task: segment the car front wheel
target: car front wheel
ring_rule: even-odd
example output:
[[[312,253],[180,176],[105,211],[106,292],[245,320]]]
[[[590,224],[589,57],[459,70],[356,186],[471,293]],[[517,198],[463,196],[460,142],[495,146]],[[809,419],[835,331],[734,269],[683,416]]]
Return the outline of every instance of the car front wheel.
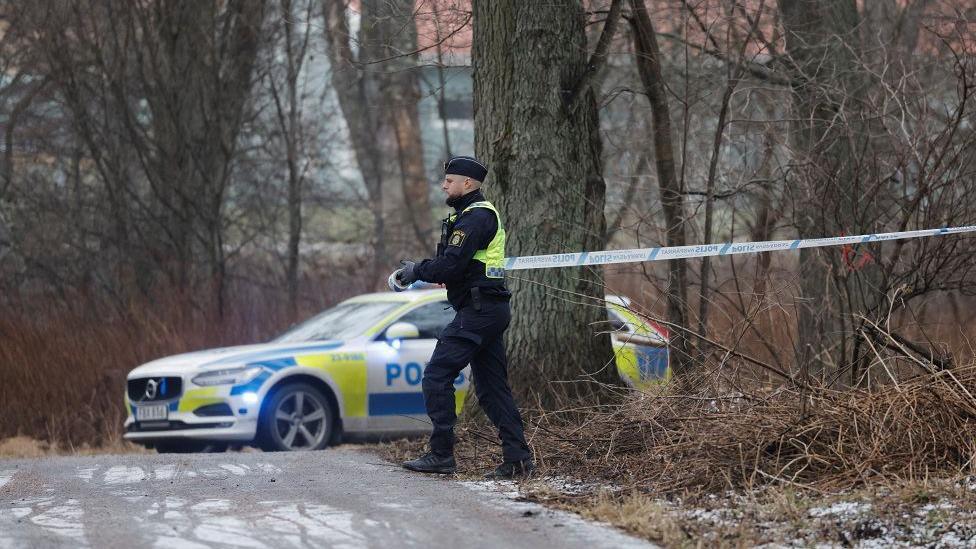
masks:
[[[259,446],[266,451],[318,450],[327,446],[331,438],[334,424],[334,414],[327,399],[318,388],[306,383],[294,383],[282,387],[274,392],[267,406],[263,409],[259,424]]]

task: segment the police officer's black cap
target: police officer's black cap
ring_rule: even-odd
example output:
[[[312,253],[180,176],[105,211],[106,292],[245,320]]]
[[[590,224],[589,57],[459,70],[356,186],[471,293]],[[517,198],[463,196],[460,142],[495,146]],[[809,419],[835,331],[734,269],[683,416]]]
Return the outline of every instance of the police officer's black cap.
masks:
[[[445,175],[451,174],[458,175],[478,181],[483,182],[487,176],[488,170],[484,164],[473,157],[467,156],[455,156],[448,160],[444,165]]]

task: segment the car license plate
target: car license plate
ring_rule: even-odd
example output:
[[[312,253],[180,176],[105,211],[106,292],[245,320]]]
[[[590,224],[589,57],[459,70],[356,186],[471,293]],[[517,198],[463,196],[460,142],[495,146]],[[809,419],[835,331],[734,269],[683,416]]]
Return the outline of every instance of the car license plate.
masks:
[[[151,406],[140,406],[136,408],[136,420],[139,421],[166,420],[168,416],[168,405],[153,405]]]

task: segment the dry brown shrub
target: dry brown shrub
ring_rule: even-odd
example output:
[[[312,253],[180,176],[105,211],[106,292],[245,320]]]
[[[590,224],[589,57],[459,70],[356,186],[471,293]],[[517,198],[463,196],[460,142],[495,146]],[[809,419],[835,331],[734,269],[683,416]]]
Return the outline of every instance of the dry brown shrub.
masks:
[[[24,436],[17,436],[0,440],[0,458],[33,458],[57,455],[87,455],[149,453],[145,447],[125,441],[120,438],[105,445],[94,447],[87,444],[77,447],[64,447],[51,443]]]
[[[125,414],[123,399],[127,372],[140,364],[169,355],[208,348],[265,341],[288,326],[287,305],[278,292],[259,287],[239,285],[230,290],[222,313],[206,307],[207,300],[177,291],[160,289],[153,298],[135,297],[123,302],[96,295],[73,294],[62,297],[10,298],[0,310],[0,408],[0,440],[24,435],[47,443],[63,452],[75,452],[83,448],[128,448],[120,445]],[[302,317],[312,315],[321,306],[312,302],[303,307]],[[322,301],[335,302],[344,296],[320,293]]]
[[[54,450],[50,444],[25,436],[18,436],[0,440],[0,457],[5,458],[35,458],[53,454]]]
[[[663,495],[715,492],[779,485],[831,491],[892,481],[912,481],[974,473],[976,452],[976,363],[962,367],[919,375],[907,381],[872,387],[835,390],[816,387],[782,387],[724,396],[708,396],[705,389],[689,395],[673,385],[655,394],[635,392],[616,405],[572,408],[554,412],[527,411],[526,431],[542,475],[565,476]],[[461,474],[486,470],[501,457],[493,428],[479,419],[463,421],[458,431],[457,455]],[[398,460],[420,450],[421,442],[395,444],[386,455]]]
[[[532,437],[538,459],[552,469],[573,472],[583,478],[597,476],[621,485],[651,489],[658,493],[703,489],[712,491],[777,483],[836,489],[887,479],[915,480],[937,475],[971,472],[976,454],[976,397],[976,363],[964,367],[920,375],[909,381],[868,389],[783,388],[719,398],[674,394],[674,388],[657,395],[639,394],[612,408],[542,414],[535,419]]]

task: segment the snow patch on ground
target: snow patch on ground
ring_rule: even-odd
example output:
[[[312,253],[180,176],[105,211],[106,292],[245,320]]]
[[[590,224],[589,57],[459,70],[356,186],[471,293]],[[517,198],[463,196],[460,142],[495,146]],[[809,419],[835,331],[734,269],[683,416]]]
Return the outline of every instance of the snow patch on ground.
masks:
[[[250,468],[245,465],[225,464],[220,464],[219,467],[233,474],[238,476],[242,476],[246,475]]]
[[[848,517],[858,515],[870,510],[871,504],[864,504],[856,502],[838,502],[826,507],[818,507],[812,508],[808,511],[808,515],[812,517],[820,517],[838,515]]]
[[[548,477],[540,477],[538,480],[555,490],[563,494],[570,495],[579,495],[592,493],[598,490],[616,490],[615,486],[605,484],[585,483],[571,478],[559,476],[550,476]]]
[[[734,521],[726,517],[727,513],[724,513],[723,510],[711,509],[693,509],[684,513],[686,517],[690,519],[709,523],[718,526],[734,526]]]
[[[321,504],[271,503],[271,508],[263,518],[258,521],[258,526],[264,530],[275,532],[294,546],[300,546],[303,537],[315,539],[320,546],[339,547],[360,547],[367,543],[366,537],[358,531],[352,513]]]
[[[721,539],[724,533],[734,535],[745,521],[762,538],[779,540],[774,542],[759,542],[758,547],[836,547],[840,545],[868,549],[923,546],[941,549],[976,547],[976,511],[966,510],[947,498],[922,504],[897,506],[892,514],[891,501],[879,500],[858,501],[859,497],[852,494],[853,499],[832,500],[804,509],[801,504],[797,510],[802,518],[791,520],[789,513],[757,505],[753,496],[728,492],[705,496],[697,505],[683,502],[680,497],[654,500],[676,519],[690,525],[706,545]],[[588,484],[560,477],[543,477],[532,480],[564,495],[595,494],[599,492],[618,491],[619,487],[601,484]],[[471,489],[496,492],[512,501],[519,498],[519,485],[513,482],[464,482]],[[968,477],[956,487],[976,491],[976,477]]]
[[[93,478],[94,474],[100,467],[96,465],[91,467],[78,467],[76,470],[76,477],[80,478],[86,482],[90,482]]]
[[[176,473],[176,468],[175,464],[166,464],[161,466],[153,468],[153,478],[156,480],[169,480],[173,479]]]
[[[0,470],[0,487],[2,487],[10,481],[13,476],[16,472],[16,470]]]
[[[210,549],[209,545],[192,542],[182,538],[171,536],[160,536],[155,541],[153,547],[155,549]]]
[[[941,501],[938,503],[930,503],[923,506],[915,512],[916,514],[922,516],[926,516],[930,513],[941,510],[951,510],[955,508],[953,504],[945,501]]]
[[[83,522],[83,511],[77,499],[68,499],[61,504],[48,506],[41,513],[29,517],[32,523],[48,531],[70,539],[73,546],[78,547],[83,547],[87,546],[85,538]]]
[[[142,529],[156,535],[153,546],[158,548],[226,546],[260,549],[267,547],[319,547],[350,548],[366,546],[368,539],[357,529],[356,518],[352,513],[325,505],[276,501],[258,501],[253,510],[243,516],[236,515],[239,511],[231,501],[222,499],[210,499],[192,504],[182,498],[168,497],[147,507]],[[264,535],[271,533],[276,541],[271,545],[255,538],[252,534],[256,529]]]
[[[265,473],[272,474],[278,474],[282,472],[282,469],[272,464],[268,463],[259,463],[255,466],[261,471]]]
[[[104,477],[104,483],[109,485],[118,484],[126,484],[139,482],[145,479],[146,475],[142,468],[138,467],[118,466],[114,466],[106,471]]]

